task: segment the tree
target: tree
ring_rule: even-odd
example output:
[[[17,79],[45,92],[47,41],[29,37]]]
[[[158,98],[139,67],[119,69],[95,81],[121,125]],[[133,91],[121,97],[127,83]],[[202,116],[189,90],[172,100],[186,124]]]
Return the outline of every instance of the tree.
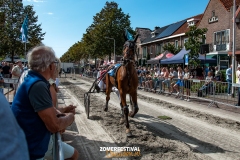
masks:
[[[108,55],[110,60],[111,53],[115,52],[114,51],[114,43],[113,39],[108,39],[105,37],[114,38],[115,40],[115,49],[116,55],[122,54],[123,45],[125,41],[123,37],[123,33],[124,33],[126,28],[132,35],[136,34],[130,26],[130,19],[129,21],[130,16],[123,13],[121,8],[118,8],[118,4],[114,2],[106,2],[106,3],[103,9],[93,17],[93,22],[86,30],[86,32],[80,42],[70,47],[66,53],[61,57],[61,61],[71,61],[71,62],[82,59],[85,59],[85,61],[90,58],[98,58],[102,59]]]
[[[190,26],[190,30],[185,34],[188,36],[188,40],[185,44],[185,46],[186,50],[190,50],[189,54],[189,65],[191,65],[196,66],[200,64],[200,60],[198,59],[199,55],[200,48],[202,44],[202,40],[205,38],[204,34],[206,34],[207,30],[207,28],[198,28],[195,26]]]
[[[130,16],[127,14],[123,13],[121,8],[118,8],[118,4],[114,2],[106,2],[106,3],[103,9],[93,17],[93,24],[88,27],[83,37],[83,42],[87,52],[90,56],[95,58],[98,57],[103,57],[107,55],[111,56],[111,53],[115,52],[114,51],[114,43],[112,39],[108,39],[104,38],[107,37],[115,39],[115,47],[116,55],[118,55],[122,53],[122,47],[124,43],[123,32],[124,34],[124,29],[127,28],[132,35],[134,32],[130,26],[130,19],[129,21]]]
[[[165,51],[169,51],[169,52],[174,54],[174,55],[178,53],[179,53],[182,48],[183,47],[179,46],[176,48],[173,44],[169,43],[167,45],[166,43],[163,47],[164,52]]]
[[[33,10],[33,6],[26,6],[24,7],[21,1],[17,0],[1,0],[0,3],[1,20],[0,25],[1,25],[0,30],[0,55],[7,56],[5,55],[10,54],[13,62],[13,59],[14,55],[24,55],[24,45],[21,41],[20,38],[21,32],[20,34],[20,29],[24,20],[25,17],[28,16],[28,42],[26,46],[27,50],[39,44],[41,44],[41,42],[45,33],[42,33],[41,25],[37,25],[36,23],[38,18]]]
[[[21,24],[19,20],[19,16],[21,20],[22,19],[21,15],[23,11],[23,8],[22,3],[16,0],[8,1],[10,0],[1,0],[0,5],[1,11],[4,16],[1,17],[3,18],[0,30],[0,50],[1,54],[12,54],[12,60],[13,58],[16,47],[17,42],[18,44],[19,35]]]

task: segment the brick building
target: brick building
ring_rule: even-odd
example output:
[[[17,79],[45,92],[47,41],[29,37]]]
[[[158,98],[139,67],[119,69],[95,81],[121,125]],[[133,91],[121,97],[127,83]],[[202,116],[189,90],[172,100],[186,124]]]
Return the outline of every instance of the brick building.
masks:
[[[206,44],[209,44],[209,52],[207,55],[208,57],[212,57],[217,59],[217,65],[218,65],[223,69],[227,68],[229,65],[230,60],[228,55],[229,51],[232,51],[233,37],[233,19],[232,21],[233,13],[233,0],[210,0],[204,12],[204,14],[202,18],[198,27],[201,28],[207,28],[208,30],[206,34]],[[240,42],[240,31],[237,26],[236,29],[236,42]],[[236,49],[239,50],[240,48],[240,44],[236,43]],[[240,0],[236,0],[236,6],[240,5]]]
[[[140,45],[141,47],[140,49],[142,62],[146,61],[147,59],[156,57],[157,56],[163,52],[163,46],[169,43],[173,44],[176,48],[181,47],[179,48],[184,48],[184,44],[188,39],[188,37],[184,34],[189,30],[189,26],[194,25],[198,25],[201,19],[202,15],[203,14],[199,14],[199,15],[194,16],[175,23],[162,27],[155,27],[155,29],[143,40],[142,40]]]
[[[189,39],[185,34],[189,29],[188,25],[196,25],[200,28],[207,28],[206,39],[205,43],[209,46],[207,53],[207,57],[216,58],[218,64],[223,69],[228,67],[230,61],[230,56],[232,52],[233,38],[233,0],[210,0],[203,14],[200,14],[172,24],[162,27],[157,28],[148,35],[148,37],[141,41],[140,47],[138,50],[141,59],[153,58],[163,52],[162,46],[168,43],[174,44],[176,48],[178,46],[184,47],[184,43]],[[236,56],[238,61],[240,62],[240,6],[240,0],[236,0],[236,14],[235,12],[236,20],[236,42],[235,40],[236,48]]]
[[[137,54],[137,57],[135,57],[141,61],[142,57],[142,53],[140,44],[142,43],[144,39],[145,39],[150,35],[152,31],[148,28],[143,28],[137,27],[135,30],[138,35],[139,33],[139,36],[136,42],[137,46],[136,50]]]

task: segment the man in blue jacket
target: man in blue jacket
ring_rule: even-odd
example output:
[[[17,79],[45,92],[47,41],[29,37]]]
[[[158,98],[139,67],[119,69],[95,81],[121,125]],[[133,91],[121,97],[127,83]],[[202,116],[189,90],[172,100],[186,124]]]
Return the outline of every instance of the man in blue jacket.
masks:
[[[50,86],[48,81],[55,72],[56,70],[56,59],[54,51],[49,47],[44,46],[34,47],[34,49],[28,53],[28,59],[30,71],[28,73],[23,82],[19,87],[12,104],[12,110],[15,116],[18,123],[23,130],[25,134],[28,146],[29,154],[31,160],[39,159],[43,159],[45,154],[48,149],[48,145],[50,141],[51,134],[64,130],[68,126],[74,121],[74,113],[68,113],[62,114],[58,112],[52,103],[52,100],[49,88]]]
[[[231,95],[230,92],[231,92],[232,80],[232,65],[230,65],[230,69],[229,67],[226,71],[226,80],[228,83],[228,85],[227,92],[229,96]]]

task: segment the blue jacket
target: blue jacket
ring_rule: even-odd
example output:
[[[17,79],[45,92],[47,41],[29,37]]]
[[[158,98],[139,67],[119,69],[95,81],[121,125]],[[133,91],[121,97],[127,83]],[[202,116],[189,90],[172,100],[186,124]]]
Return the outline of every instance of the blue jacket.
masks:
[[[228,68],[226,71],[226,80],[232,80],[232,68]]]
[[[18,123],[23,130],[25,134],[27,141],[30,157],[30,159],[36,159],[44,157],[45,154],[48,148],[51,133],[49,132],[44,123],[39,116],[37,112],[35,112],[33,107],[31,106],[30,101],[28,95],[30,89],[33,84],[39,81],[43,81],[48,85],[49,85],[48,81],[41,75],[38,73],[33,71],[29,71],[23,82],[20,86],[14,98],[12,105],[12,110],[18,122]]]

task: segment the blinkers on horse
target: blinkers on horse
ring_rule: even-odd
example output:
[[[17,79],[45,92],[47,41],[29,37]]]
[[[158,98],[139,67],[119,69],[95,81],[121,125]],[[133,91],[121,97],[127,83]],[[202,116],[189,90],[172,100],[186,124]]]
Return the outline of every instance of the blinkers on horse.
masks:
[[[125,42],[123,49],[124,53],[123,60],[126,61],[130,60],[134,60],[134,57],[135,53],[134,55],[135,51],[135,41],[129,40]],[[129,52],[132,51],[132,54]]]

